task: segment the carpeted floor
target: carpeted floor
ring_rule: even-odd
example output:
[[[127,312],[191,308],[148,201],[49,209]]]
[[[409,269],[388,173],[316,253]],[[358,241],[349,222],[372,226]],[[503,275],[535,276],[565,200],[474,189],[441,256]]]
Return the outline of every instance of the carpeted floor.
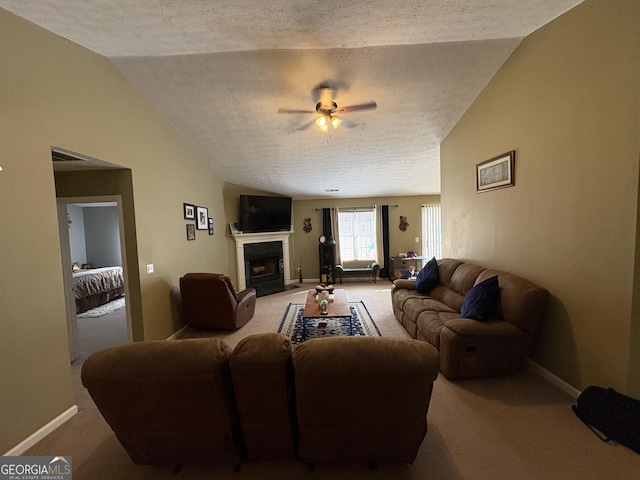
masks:
[[[24,455],[72,455],[74,480],[149,479],[197,480],[208,478],[242,480],[324,479],[387,480],[395,479],[418,480],[494,480],[605,479],[628,480],[640,478],[640,456],[625,447],[600,441],[576,418],[570,408],[574,400],[529,369],[508,377],[450,382],[441,374],[436,381],[428,415],[429,430],[413,465],[379,465],[375,471],[364,465],[320,465],[310,473],[302,462],[245,462],[239,473],[234,473],[230,464],[206,465],[186,465],[180,474],[174,474],[171,466],[136,466],[129,459],[79,381],[80,364],[72,365],[79,413],[28,451]],[[255,318],[235,332],[209,332],[233,346],[244,336],[264,331],[276,332],[288,303],[303,303],[309,286],[258,298]],[[364,301],[383,336],[409,337],[403,327],[396,321],[391,309],[389,281],[376,283],[350,281],[343,284],[349,301]],[[201,332],[183,330],[178,337],[203,336]]]
[[[74,363],[82,363],[88,356],[97,351],[104,348],[125,343],[129,341],[128,330],[124,297],[114,300],[103,306],[99,307],[101,314],[99,315],[91,310],[87,312],[89,315],[77,317],[77,323],[79,343],[79,357]]]

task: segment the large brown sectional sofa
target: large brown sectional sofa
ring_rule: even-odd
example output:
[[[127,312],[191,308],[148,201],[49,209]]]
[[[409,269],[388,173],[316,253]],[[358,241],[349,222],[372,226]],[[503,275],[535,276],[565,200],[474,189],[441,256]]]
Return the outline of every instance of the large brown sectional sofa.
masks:
[[[218,338],[137,342],[106,349],[92,355],[82,364],[82,381],[104,417],[133,461],[138,464],[178,464],[196,462],[234,461],[238,467],[241,459],[262,460],[302,459],[310,464],[317,462],[413,462],[427,430],[426,417],[434,381],[439,373],[439,354],[433,346],[416,340],[390,337],[341,337],[310,340],[294,347],[287,337],[275,332],[248,336],[233,349]]]
[[[413,338],[427,342],[436,347],[440,354],[440,369],[448,379],[496,376],[514,372],[524,365],[533,348],[540,324],[543,318],[549,295],[547,290],[523,278],[507,272],[490,269],[449,258],[437,260],[438,279],[428,293],[419,293],[416,289],[416,280],[395,279],[391,292],[394,315]],[[484,320],[460,317],[465,295],[475,286],[496,276],[498,277],[499,292],[495,314]]]

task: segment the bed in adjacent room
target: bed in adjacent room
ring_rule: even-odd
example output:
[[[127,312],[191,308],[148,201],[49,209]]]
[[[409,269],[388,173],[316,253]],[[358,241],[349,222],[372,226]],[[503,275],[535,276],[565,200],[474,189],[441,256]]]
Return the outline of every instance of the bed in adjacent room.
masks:
[[[73,272],[73,288],[76,305],[76,313],[79,314],[104,304],[124,294],[124,284],[123,271],[122,267],[105,267],[93,269],[77,270]]]

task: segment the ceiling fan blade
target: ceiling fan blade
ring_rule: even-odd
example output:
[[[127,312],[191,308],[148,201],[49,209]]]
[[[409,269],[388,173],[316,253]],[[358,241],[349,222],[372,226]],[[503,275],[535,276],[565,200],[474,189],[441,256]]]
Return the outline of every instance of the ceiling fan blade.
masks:
[[[301,131],[306,129],[313,124],[314,124],[316,119],[315,118],[311,120],[297,127],[296,126],[296,130]]]
[[[295,110],[289,109],[279,108],[277,112],[277,113],[281,113],[306,114],[310,113],[314,114],[318,112],[314,111],[304,110]]]
[[[352,112],[365,110],[376,109],[377,105],[375,101],[371,101],[371,102],[339,108],[335,113],[348,113]]]

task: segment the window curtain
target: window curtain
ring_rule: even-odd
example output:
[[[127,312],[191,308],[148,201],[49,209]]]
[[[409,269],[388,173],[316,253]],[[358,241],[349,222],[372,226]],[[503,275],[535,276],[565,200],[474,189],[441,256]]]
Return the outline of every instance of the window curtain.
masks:
[[[338,220],[337,209],[333,208],[323,208],[322,211],[323,229],[323,233],[329,241],[329,239],[333,238],[335,242],[335,246],[334,261],[336,265],[341,263],[339,244],[339,237]]]
[[[332,231],[334,232],[333,237],[335,241],[335,254],[334,258],[335,260],[335,264],[337,265],[342,263],[341,258],[340,252],[339,237],[339,225],[338,212],[337,208],[332,208],[330,214],[330,220]]]
[[[383,245],[382,213],[382,209],[381,206],[374,205],[374,215],[376,238],[376,261],[379,265],[383,265],[384,254]]]
[[[322,208],[322,219],[323,229],[322,231],[326,238],[328,239],[333,236],[332,232],[331,209],[329,208]]]
[[[382,247],[382,256],[381,261],[377,261],[381,267],[380,276],[382,278],[386,278],[389,276],[388,267],[386,264],[390,256],[389,233],[389,209],[388,205],[383,205],[379,208],[380,212],[379,234],[382,238],[382,240],[379,244],[378,248],[380,251],[380,244]]]

